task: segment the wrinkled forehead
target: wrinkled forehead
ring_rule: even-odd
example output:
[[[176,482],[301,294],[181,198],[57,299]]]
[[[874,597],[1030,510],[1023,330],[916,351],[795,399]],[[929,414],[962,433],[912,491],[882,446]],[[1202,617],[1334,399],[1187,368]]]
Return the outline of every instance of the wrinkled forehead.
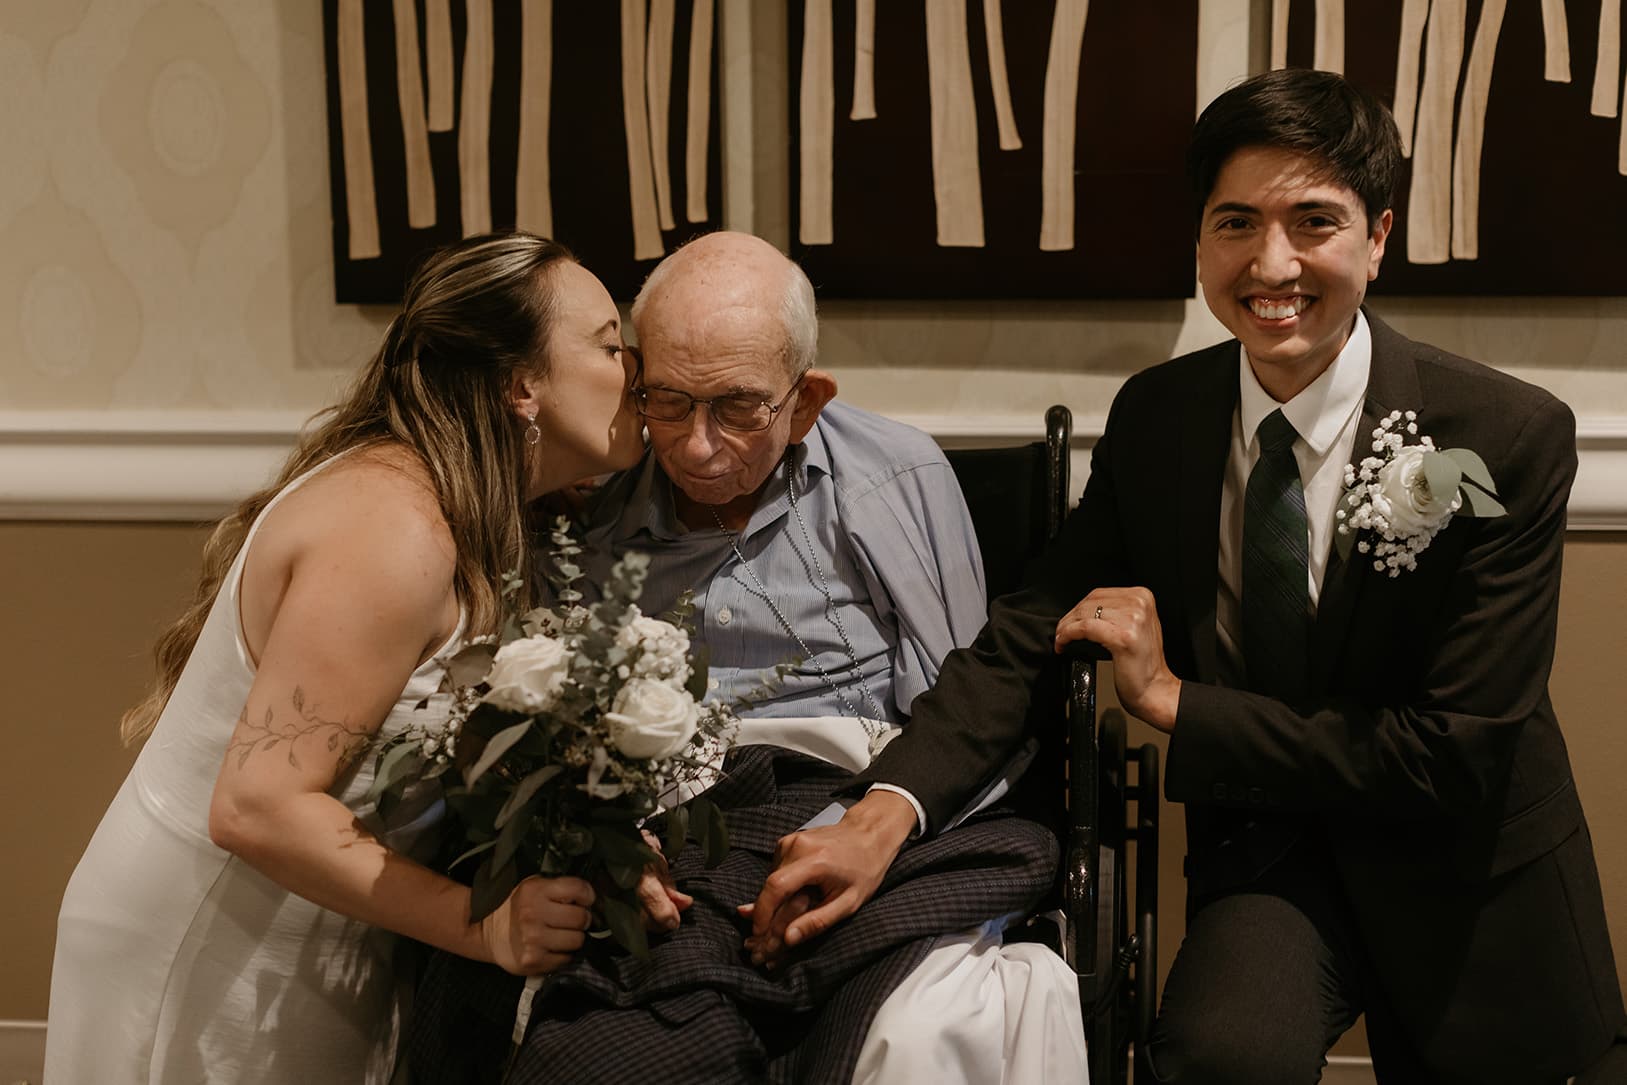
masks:
[[[775,315],[748,301],[721,304],[681,306],[669,304],[654,306],[643,313],[639,328],[645,383],[707,395],[741,391],[770,393],[785,386],[788,367],[786,338]]]

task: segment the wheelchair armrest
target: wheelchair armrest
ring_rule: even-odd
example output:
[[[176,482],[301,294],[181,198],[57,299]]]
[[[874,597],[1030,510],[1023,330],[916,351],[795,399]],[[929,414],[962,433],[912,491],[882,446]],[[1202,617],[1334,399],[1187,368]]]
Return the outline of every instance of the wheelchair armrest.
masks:
[[[1085,662],[1092,663],[1110,660],[1111,656],[1107,649],[1095,642],[1087,640],[1075,640],[1064,646],[1060,653],[1064,660],[1070,662]]]

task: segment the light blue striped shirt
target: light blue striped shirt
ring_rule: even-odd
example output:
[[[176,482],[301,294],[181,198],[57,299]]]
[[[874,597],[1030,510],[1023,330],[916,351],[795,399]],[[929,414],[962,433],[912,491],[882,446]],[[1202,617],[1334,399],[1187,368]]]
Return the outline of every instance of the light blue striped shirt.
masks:
[[[946,653],[971,641],[987,617],[984,580],[975,534],[956,480],[940,449],[924,432],[833,400],[795,453],[801,523],[791,506],[783,465],[770,480],[737,543],[752,572],[823,669],[842,689],[837,695],[784,627],[730,547],[731,535],[716,528],[687,529],[676,515],[671,485],[653,455],[608,483],[595,503],[588,536],[590,576],[601,582],[612,560],[631,549],[652,557],[640,608],[660,616],[687,590],[694,592],[693,638],[710,653],[711,698],[752,703],[742,714],[775,717],[866,715],[904,723],[914,698],[933,683]],[[819,586],[821,570],[856,657],[858,677]],[[793,664],[784,678],[775,683],[774,667]]]

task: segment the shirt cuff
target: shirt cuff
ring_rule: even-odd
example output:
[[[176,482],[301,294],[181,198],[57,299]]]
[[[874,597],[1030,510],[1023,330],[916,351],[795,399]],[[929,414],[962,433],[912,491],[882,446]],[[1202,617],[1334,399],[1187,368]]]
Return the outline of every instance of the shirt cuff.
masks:
[[[906,799],[915,812],[917,819],[917,834],[924,836],[927,830],[927,817],[923,806],[912,793],[902,787],[885,783],[875,783],[870,786],[867,793],[879,790],[891,792],[899,795]]]

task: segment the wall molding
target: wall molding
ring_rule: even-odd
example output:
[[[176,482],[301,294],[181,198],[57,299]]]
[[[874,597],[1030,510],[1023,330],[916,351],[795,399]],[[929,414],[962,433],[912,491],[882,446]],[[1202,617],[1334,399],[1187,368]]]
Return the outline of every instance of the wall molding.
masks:
[[[204,521],[218,517],[243,496],[270,480],[308,417],[304,411],[179,410],[175,411],[108,411],[0,411],[0,520],[155,521]],[[1579,474],[1569,505],[1572,531],[1627,530],[1627,415],[1600,415],[1578,419]],[[896,413],[948,446],[1013,443],[1038,438],[1042,426],[1037,412]],[[1106,419],[1103,414],[1075,416],[1074,451],[1076,483],[1083,480],[1089,450]]]

